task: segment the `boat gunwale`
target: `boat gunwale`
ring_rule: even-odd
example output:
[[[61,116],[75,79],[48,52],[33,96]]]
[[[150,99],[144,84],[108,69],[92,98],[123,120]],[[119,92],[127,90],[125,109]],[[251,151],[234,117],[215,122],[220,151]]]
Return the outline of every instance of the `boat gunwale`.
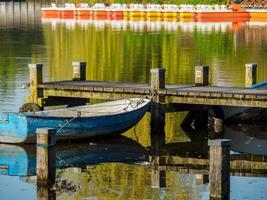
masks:
[[[72,117],[66,116],[68,117],[60,116],[56,116],[42,115],[28,114],[14,113],[10,113],[8,114],[14,115],[23,116],[27,118],[31,118],[46,119],[48,118],[52,120],[55,119],[69,119],[69,120],[73,119],[77,117],[79,119],[98,119],[112,117],[118,115],[123,115],[131,113],[141,109],[149,105],[150,104],[150,100],[148,99],[144,99],[145,101],[142,106],[135,108],[130,111],[122,112],[118,113],[114,113],[96,116],[70,116]],[[58,110],[59,111],[65,109],[58,109]],[[57,110],[52,110],[50,110],[53,111],[58,111]],[[39,111],[42,112],[44,111]]]

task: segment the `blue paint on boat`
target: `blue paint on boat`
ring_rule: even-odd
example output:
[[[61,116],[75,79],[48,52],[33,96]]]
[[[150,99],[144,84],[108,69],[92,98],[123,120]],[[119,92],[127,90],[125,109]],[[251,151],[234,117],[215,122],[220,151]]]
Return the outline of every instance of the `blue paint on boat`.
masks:
[[[57,129],[56,139],[58,140],[80,138],[109,134],[120,133],[134,126],[143,117],[147,110],[150,101],[137,99],[132,99],[128,100],[123,100],[99,104],[98,103],[100,109],[104,106],[120,105],[120,106],[125,104],[125,108],[119,112],[105,115],[98,115],[96,116],[92,115],[88,117],[78,116],[67,117],[61,116],[51,116],[51,113],[56,113],[56,111],[37,112],[34,114],[21,114],[11,113],[6,115],[2,114],[0,116],[0,142],[5,143],[36,143],[36,129],[47,127]],[[133,101],[138,103],[136,108],[129,108],[128,102],[132,103]],[[89,108],[91,106],[77,107],[79,112]],[[57,112],[68,112],[68,109],[62,109]],[[73,110],[75,108],[70,108],[69,112]]]
[[[261,87],[259,88],[266,87],[267,87],[267,81],[265,82],[263,82],[252,85],[251,88],[258,88]]]

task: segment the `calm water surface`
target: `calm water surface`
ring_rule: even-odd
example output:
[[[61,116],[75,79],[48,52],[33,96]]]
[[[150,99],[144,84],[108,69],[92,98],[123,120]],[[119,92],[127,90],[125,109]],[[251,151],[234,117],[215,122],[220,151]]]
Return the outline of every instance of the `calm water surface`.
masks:
[[[10,16],[0,17],[0,112],[16,112],[23,103],[27,93],[27,89],[23,89],[23,85],[28,82],[28,63],[44,63],[45,80],[49,81],[67,79],[71,79],[72,71],[71,62],[75,60],[83,60],[88,63],[87,78],[91,80],[149,82],[149,68],[165,67],[167,71],[166,78],[167,83],[183,83],[192,84],[194,75],[194,65],[209,65],[211,69],[211,84],[219,86],[233,86],[244,87],[244,63],[258,63],[258,82],[267,80],[267,23],[248,22],[244,23],[207,23],[146,21],[70,20],[41,20],[37,10],[34,18],[23,18],[8,20]],[[153,181],[154,169],[151,165],[154,156],[150,153],[151,147],[151,141],[158,140],[150,137],[150,117],[148,113],[138,125],[124,134],[125,138],[119,138],[111,142],[105,139],[87,143],[84,163],[76,162],[69,158],[81,158],[79,149],[80,145],[74,146],[69,153],[59,148],[57,161],[61,168],[69,169],[57,169],[57,180],[66,180],[80,187],[75,191],[68,190],[57,193],[57,199],[199,199],[209,199],[209,184],[205,182],[199,183],[196,173],[187,173],[177,170],[165,170],[165,175],[161,181],[165,182],[165,187],[156,187]],[[35,148],[21,147],[14,145],[0,147],[0,160],[6,158],[14,158],[10,162],[15,163],[14,171],[0,168],[0,189],[1,199],[37,199],[38,190],[34,174],[35,166]],[[179,126],[186,113],[166,114],[165,139],[165,149],[168,153],[170,163],[175,162],[176,156],[191,156],[190,152],[194,152],[198,155],[207,156],[207,144],[199,145],[189,139],[186,133]],[[267,179],[256,177],[250,177],[231,176],[231,199],[267,199]],[[244,132],[229,128],[224,135],[233,140],[232,150],[236,152],[254,153],[260,155],[266,155],[267,139],[264,134],[259,138],[248,134],[249,131]]]

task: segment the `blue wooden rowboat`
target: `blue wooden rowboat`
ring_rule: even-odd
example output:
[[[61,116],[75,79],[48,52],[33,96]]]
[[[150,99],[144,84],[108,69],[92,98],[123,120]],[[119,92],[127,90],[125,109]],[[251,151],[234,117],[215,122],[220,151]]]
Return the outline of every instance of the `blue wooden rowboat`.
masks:
[[[150,100],[146,99],[129,99],[114,101],[103,103],[69,108],[54,110],[50,110],[26,114],[13,113],[7,114],[0,114],[0,143],[36,143],[36,128],[48,127],[57,129],[57,133],[56,136],[57,140],[74,139],[110,134],[121,133],[135,125],[144,115],[147,110]]]

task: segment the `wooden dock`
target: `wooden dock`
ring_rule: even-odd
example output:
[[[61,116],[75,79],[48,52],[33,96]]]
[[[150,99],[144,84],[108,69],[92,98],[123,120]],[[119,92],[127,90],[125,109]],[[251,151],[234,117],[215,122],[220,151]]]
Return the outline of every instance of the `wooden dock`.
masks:
[[[53,82],[38,84],[38,88],[43,90],[45,98],[52,96],[57,97],[91,98],[102,99],[116,99],[138,97],[150,98],[156,95],[161,95],[165,97],[165,103],[193,104],[206,105],[244,106],[255,107],[267,107],[267,90],[257,89],[235,88],[203,86],[185,85],[166,85],[165,89],[162,89],[154,91],[149,84],[143,84],[119,82],[108,82],[86,81],[62,81],[58,82]]]
[[[42,64],[30,64],[30,95],[27,101],[29,103],[35,103],[42,107],[47,105],[52,104],[50,100],[54,98],[65,98],[65,103],[69,98],[82,99],[107,99],[111,100],[136,97],[158,99],[161,103],[206,105],[227,106],[237,106],[252,107],[267,108],[267,89],[236,88],[232,87],[220,87],[208,86],[208,71],[205,65],[196,67],[195,77],[195,81],[194,85],[169,84],[165,84],[165,69],[160,68],[156,69],[151,69],[151,83],[139,83],[117,82],[95,81],[86,81],[86,63],[82,62],[73,62],[73,80],[69,81],[48,82],[44,83],[42,80]],[[246,86],[255,83],[255,64],[249,64],[246,68]]]

